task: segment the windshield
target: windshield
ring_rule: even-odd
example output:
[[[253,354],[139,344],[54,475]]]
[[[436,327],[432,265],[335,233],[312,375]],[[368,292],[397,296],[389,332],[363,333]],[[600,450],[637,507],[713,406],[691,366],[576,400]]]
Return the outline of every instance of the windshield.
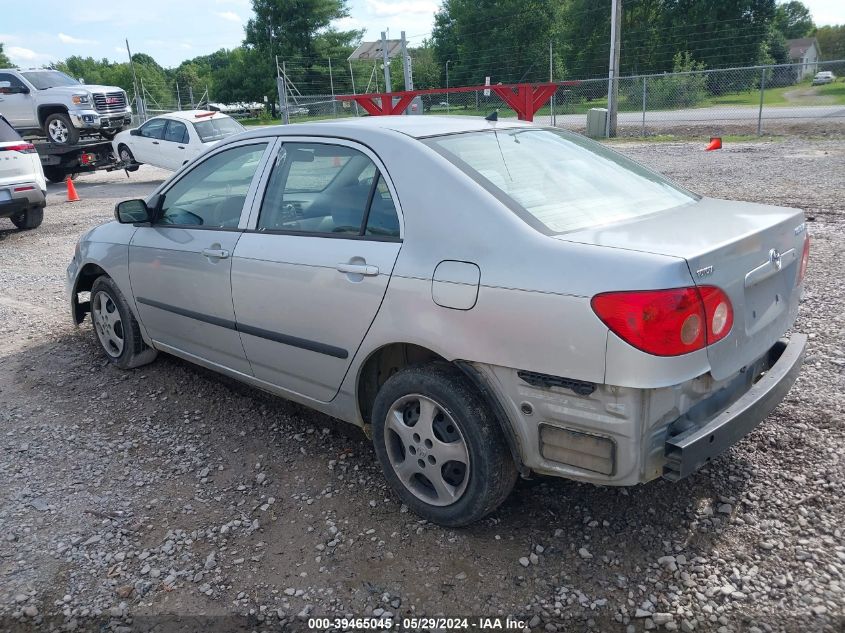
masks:
[[[36,89],[41,90],[59,86],[80,86],[78,81],[59,71],[52,70],[44,71],[22,72],[22,74]]]
[[[531,128],[527,129],[507,129],[465,133],[431,138],[424,141],[487,189],[531,225],[546,233],[561,233],[633,218],[653,213],[694,201],[697,197],[675,185],[659,175],[589,139],[559,130]]]
[[[207,120],[193,123],[202,143],[217,141],[241,132],[246,129],[230,117],[222,116]]]

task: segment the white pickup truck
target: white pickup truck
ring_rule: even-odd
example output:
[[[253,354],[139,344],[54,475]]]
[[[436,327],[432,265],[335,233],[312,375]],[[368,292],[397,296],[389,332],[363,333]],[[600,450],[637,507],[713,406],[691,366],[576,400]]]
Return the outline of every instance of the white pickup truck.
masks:
[[[0,69],[0,112],[19,133],[43,135],[52,143],[59,145],[76,145],[82,134],[95,134],[110,140],[122,129],[130,125],[132,112],[125,91],[118,87],[83,84],[62,72],[51,69]]]

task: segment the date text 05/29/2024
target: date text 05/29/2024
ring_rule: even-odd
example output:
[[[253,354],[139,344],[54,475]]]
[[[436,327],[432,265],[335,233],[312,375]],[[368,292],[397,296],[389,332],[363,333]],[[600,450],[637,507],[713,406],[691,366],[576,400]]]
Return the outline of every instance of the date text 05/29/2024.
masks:
[[[379,617],[345,618],[321,618],[317,617],[308,619],[308,628],[315,630],[337,629],[344,630],[389,630],[412,631],[443,630],[472,630],[487,631],[498,630],[521,631],[527,627],[527,620],[523,620],[513,617],[406,617],[398,619]]]

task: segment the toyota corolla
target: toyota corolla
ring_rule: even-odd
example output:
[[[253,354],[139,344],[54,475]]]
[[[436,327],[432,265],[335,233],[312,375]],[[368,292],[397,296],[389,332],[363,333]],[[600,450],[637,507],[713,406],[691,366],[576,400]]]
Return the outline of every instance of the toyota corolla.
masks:
[[[443,525],[462,526],[486,516],[505,500],[519,475],[542,474],[623,487],[662,477],[674,481],[689,475],[754,429],[788,393],[801,366],[807,337],[796,332],[785,338],[796,317],[808,262],[809,242],[802,210],[701,197],[603,146],[575,134],[523,123],[464,118],[390,116],[261,129],[226,139],[158,187],[147,199],[119,202],[115,219],[81,236],[67,276],[71,313],[77,325],[90,312],[94,335],[109,360],[122,369],[136,368],[167,352],[364,428],[391,488],[417,514]]]

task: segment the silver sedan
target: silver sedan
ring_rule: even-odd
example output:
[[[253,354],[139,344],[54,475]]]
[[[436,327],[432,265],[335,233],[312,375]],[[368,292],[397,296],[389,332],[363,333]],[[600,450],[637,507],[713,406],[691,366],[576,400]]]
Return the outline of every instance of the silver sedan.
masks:
[[[675,481],[695,471],[756,427],[788,392],[800,367],[807,337],[782,338],[796,319],[810,244],[801,210],[702,198],[606,148],[574,134],[527,124],[467,118],[392,116],[261,129],[227,139],[180,170],[145,199],[118,203],[116,220],[82,235],[68,270],[68,295],[75,324],[90,312],[95,335],[109,361],[126,370],[152,361],[160,351],[172,354],[362,427],[398,497],[421,516],[447,526],[465,525],[486,516],[506,499],[518,476],[539,473],[607,485],[631,485],[661,477]]]

